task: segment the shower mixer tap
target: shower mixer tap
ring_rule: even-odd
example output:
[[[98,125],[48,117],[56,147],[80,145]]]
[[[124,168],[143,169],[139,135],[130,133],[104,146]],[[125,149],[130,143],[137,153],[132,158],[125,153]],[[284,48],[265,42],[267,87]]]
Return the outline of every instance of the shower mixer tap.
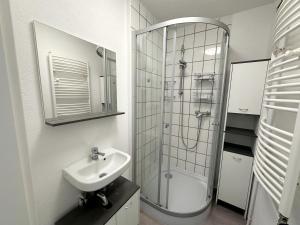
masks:
[[[195,112],[196,119],[197,117],[198,119],[203,117],[204,116],[209,116],[212,114],[210,112],[206,111],[207,112],[202,112],[198,110],[196,111]]]

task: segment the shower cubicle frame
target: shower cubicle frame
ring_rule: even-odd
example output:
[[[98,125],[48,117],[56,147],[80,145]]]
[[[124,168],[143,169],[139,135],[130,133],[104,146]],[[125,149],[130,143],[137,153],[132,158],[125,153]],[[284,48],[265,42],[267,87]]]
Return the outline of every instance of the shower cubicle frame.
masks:
[[[226,35],[225,51],[224,56],[225,54],[222,71],[223,75],[222,80],[223,84],[221,88],[221,93],[224,93],[228,55],[229,41],[230,31],[227,25],[217,20],[209,18],[199,17],[185,17],[170,20],[155,24],[144,29],[138,30],[132,32],[132,49],[134,50],[132,54],[132,64],[133,74],[131,82],[133,86],[132,100],[132,110],[133,114],[132,123],[132,158],[133,156],[132,171],[133,181],[136,182],[136,150],[137,152],[136,143],[136,115],[137,111],[136,106],[136,96],[137,98],[136,87],[137,70],[136,68],[137,56],[136,52],[137,48],[137,36],[152,31],[163,28],[163,45],[162,54],[163,52],[162,61],[162,76],[161,97],[160,102],[161,106],[163,106],[164,100],[165,78],[166,55],[167,29],[168,27],[174,25],[192,23],[203,23],[217,26],[221,28],[226,32],[225,37]],[[156,204],[147,199],[141,198],[141,200],[145,202],[151,206],[165,214],[172,216],[179,217],[191,217],[199,215],[207,209],[212,201],[212,196],[207,203],[203,208],[198,211],[193,212],[189,213],[183,213],[173,212],[159,206],[159,204]],[[224,120],[222,116],[224,108],[225,94],[221,95],[220,103],[219,116],[218,120],[220,124],[218,133],[219,141],[217,144],[218,147],[221,142],[220,141],[224,127]],[[162,156],[162,143],[163,127],[160,129],[159,170],[161,172]],[[163,120],[164,107],[162,107],[160,112],[161,118],[160,125],[163,126]],[[161,173],[159,173],[158,185],[160,188]],[[160,191],[158,191],[158,203],[160,199]],[[167,188],[167,197],[169,194],[169,188]],[[214,163],[215,160],[211,160],[210,164]]]

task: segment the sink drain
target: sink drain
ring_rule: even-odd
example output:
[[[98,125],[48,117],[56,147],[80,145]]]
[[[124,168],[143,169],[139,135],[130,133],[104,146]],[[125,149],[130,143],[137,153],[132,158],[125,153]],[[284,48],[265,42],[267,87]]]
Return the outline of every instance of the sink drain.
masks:
[[[99,176],[99,178],[101,178],[107,175],[107,173],[101,173]]]
[[[170,179],[174,176],[170,173],[166,173],[165,176],[166,179]]]

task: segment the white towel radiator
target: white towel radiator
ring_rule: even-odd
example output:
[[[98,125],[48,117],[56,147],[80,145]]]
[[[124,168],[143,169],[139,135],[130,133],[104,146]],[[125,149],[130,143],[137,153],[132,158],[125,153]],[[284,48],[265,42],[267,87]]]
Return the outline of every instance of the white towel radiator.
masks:
[[[279,220],[278,224],[287,224],[292,208],[299,177],[300,169],[300,114],[299,110],[300,102],[300,0],[283,0],[278,8],[273,40],[273,52],[269,65],[265,88],[262,111],[262,115],[259,127],[258,139],[256,147],[254,167],[254,172],[257,179],[261,185],[271,197],[277,206],[279,214]]]

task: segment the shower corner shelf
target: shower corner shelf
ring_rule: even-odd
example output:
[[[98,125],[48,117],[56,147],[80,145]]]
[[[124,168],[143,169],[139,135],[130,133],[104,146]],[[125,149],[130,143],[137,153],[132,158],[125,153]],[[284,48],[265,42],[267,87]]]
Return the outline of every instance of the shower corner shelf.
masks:
[[[233,127],[231,127],[227,126],[225,132],[226,133],[232,134],[245,136],[254,137],[256,138],[257,136],[254,131],[255,130],[241,128]]]
[[[114,116],[125,114],[125,112],[110,112],[104,113],[100,112],[98,113],[94,113],[82,114],[70,116],[65,116],[56,118],[46,119],[45,122],[46,125],[53,126],[53,127],[67,124],[85,121],[97,119]]]
[[[193,75],[198,77],[194,78],[194,80],[199,81],[214,81],[215,77],[214,78],[215,74],[200,74],[196,73]]]

